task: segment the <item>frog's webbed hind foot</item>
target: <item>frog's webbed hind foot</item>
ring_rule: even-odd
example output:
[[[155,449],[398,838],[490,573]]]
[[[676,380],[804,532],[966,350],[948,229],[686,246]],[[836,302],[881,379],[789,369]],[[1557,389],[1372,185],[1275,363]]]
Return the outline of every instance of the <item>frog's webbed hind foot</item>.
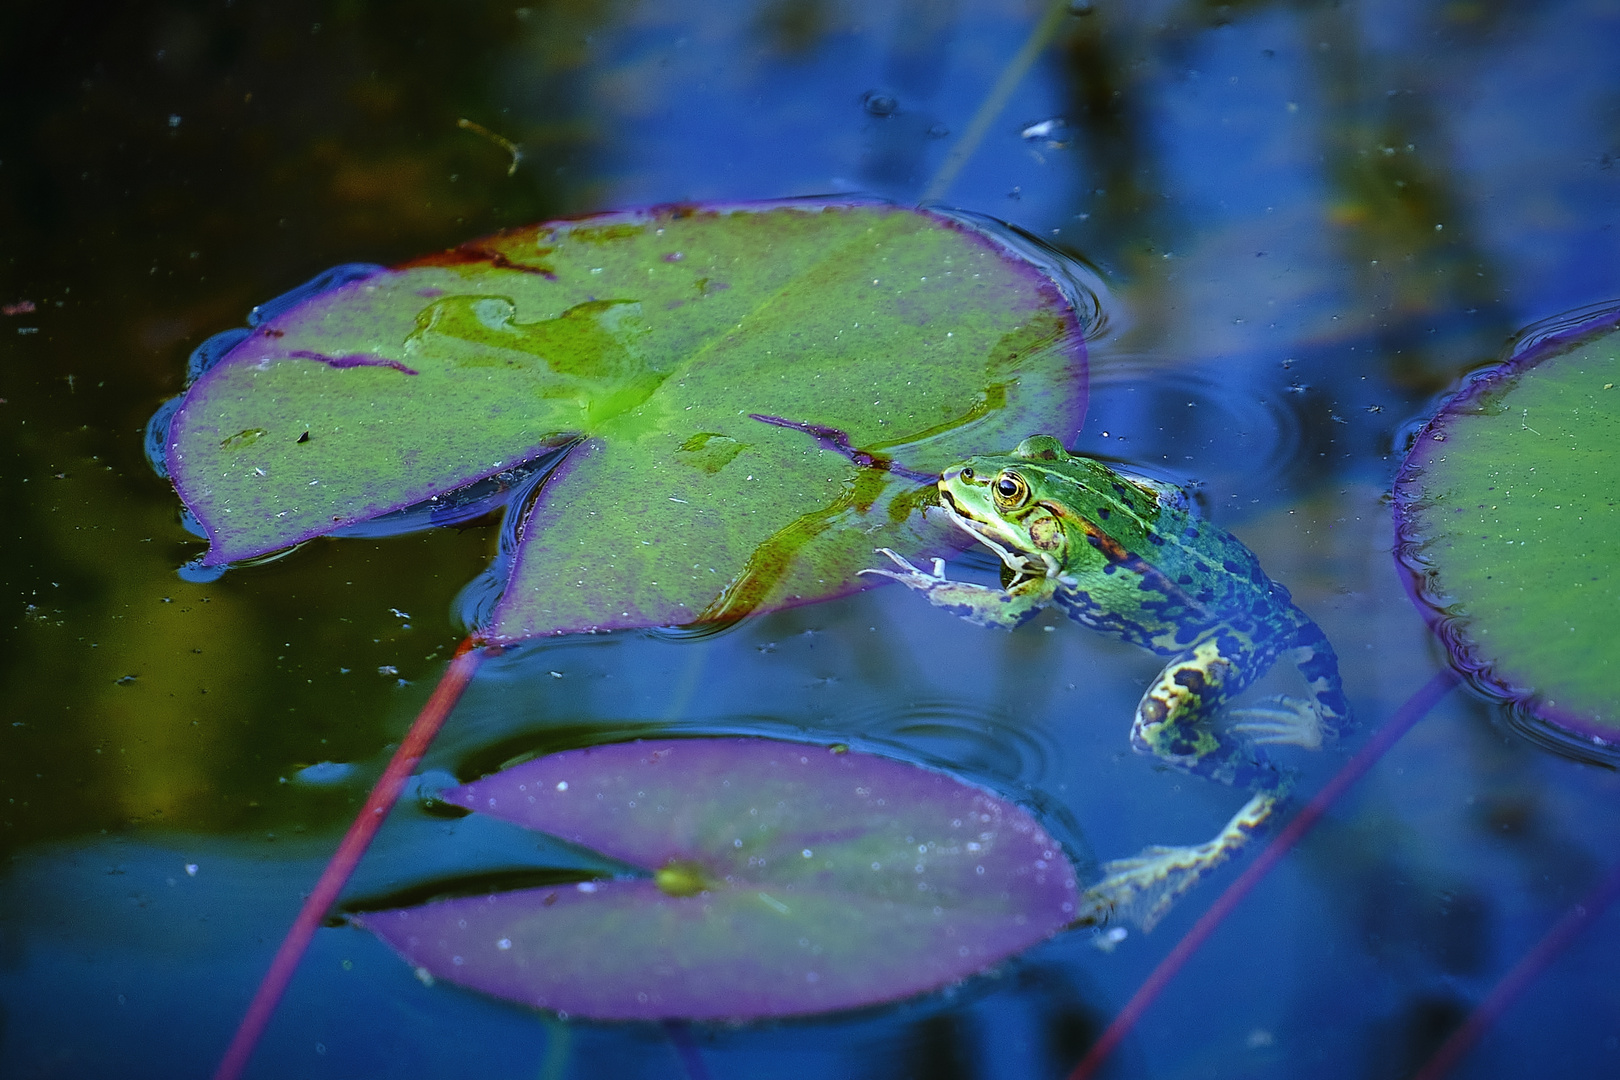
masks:
[[[1177,900],[1209,872],[1241,848],[1270,815],[1277,802],[1275,795],[1263,793],[1254,795],[1217,837],[1206,843],[1180,847],[1153,846],[1134,857],[1109,862],[1102,867],[1107,876],[1084,893],[1081,922],[1093,924],[1123,920],[1136,923],[1144,932],[1152,930]]]
[[[1152,929],[1178,899],[1194,885],[1203,872],[1218,864],[1224,857],[1212,843],[1182,847],[1153,846],[1134,857],[1104,863],[1105,879],[1085,891],[1082,902],[1082,924],[1097,925],[1113,922],[1130,922],[1147,931]]]
[[[1335,730],[1324,723],[1321,711],[1313,701],[1285,695],[1278,695],[1252,706],[1230,711],[1231,730],[1247,735],[1254,743],[1292,745],[1311,750],[1318,750],[1325,740],[1333,737]]]

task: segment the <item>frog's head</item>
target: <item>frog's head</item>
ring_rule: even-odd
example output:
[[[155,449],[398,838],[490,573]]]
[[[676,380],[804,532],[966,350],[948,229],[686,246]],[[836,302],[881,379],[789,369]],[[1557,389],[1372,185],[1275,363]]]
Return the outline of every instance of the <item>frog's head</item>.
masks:
[[[1092,459],[1067,453],[1059,440],[1046,434],[1027,438],[1011,454],[977,456],[945,471],[938,484],[942,503],[957,524],[996,551],[1011,570],[1021,577],[1056,576],[1067,562],[1075,545],[1095,545],[1106,537],[1128,542],[1146,531],[1158,503],[1154,492]]]

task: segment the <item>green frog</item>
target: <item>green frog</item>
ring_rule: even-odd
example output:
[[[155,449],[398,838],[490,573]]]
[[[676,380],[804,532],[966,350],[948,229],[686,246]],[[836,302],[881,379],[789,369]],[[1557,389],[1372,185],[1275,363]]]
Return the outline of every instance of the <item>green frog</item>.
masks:
[[[1123,916],[1150,930],[1179,896],[1248,841],[1285,796],[1288,780],[1257,744],[1290,744],[1312,749],[1337,736],[1349,716],[1333,649],[1317,625],[1293,603],[1287,589],[1267,578],[1254,554],[1230,534],[1193,515],[1187,495],[1176,487],[1122,474],[1094,459],[1068,453],[1057,438],[1035,435],[1009,454],[977,457],[945,471],[938,483],[941,505],[951,521],[996,553],[1004,564],[1001,589],[947,579],[940,558],[927,573],[889,549],[880,549],[898,568],[863,571],[895,579],[939,606],[982,626],[1016,628],[1052,602],[1080,622],[1169,659],[1138,704],[1131,732],[1132,747],[1180,770],[1254,793],[1216,838],[1192,847],[1153,847],[1132,858],[1107,863],[1103,881],[1088,890],[1087,922]],[[1284,656],[1300,670],[1310,697],[1279,696],[1249,710],[1229,710],[1224,729],[1210,723],[1229,700],[1249,686]]]

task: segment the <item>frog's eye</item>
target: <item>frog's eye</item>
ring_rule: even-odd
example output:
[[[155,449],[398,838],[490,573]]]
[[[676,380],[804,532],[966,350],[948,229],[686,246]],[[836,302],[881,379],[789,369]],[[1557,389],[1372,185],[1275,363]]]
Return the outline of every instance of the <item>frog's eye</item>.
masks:
[[[1012,472],[1004,472],[993,485],[997,502],[1004,507],[1016,507],[1027,499],[1029,492],[1028,486],[1021,476]]]
[[[967,480],[973,479],[975,475],[973,468],[969,466],[966,466],[961,469],[959,474],[962,479]]]

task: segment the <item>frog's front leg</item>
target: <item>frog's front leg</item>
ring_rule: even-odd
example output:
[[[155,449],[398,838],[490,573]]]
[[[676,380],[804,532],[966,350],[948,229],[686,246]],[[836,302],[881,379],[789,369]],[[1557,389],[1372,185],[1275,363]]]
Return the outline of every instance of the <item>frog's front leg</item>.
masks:
[[[1052,591],[1051,579],[1044,576],[1028,578],[1005,590],[945,578],[944,560],[935,558],[933,573],[923,571],[892,550],[880,547],[879,552],[891,559],[899,569],[864,569],[860,573],[891,578],[924,595],[931,603],[978,625],[1013,629],[1032,618],[1050,599]]]

